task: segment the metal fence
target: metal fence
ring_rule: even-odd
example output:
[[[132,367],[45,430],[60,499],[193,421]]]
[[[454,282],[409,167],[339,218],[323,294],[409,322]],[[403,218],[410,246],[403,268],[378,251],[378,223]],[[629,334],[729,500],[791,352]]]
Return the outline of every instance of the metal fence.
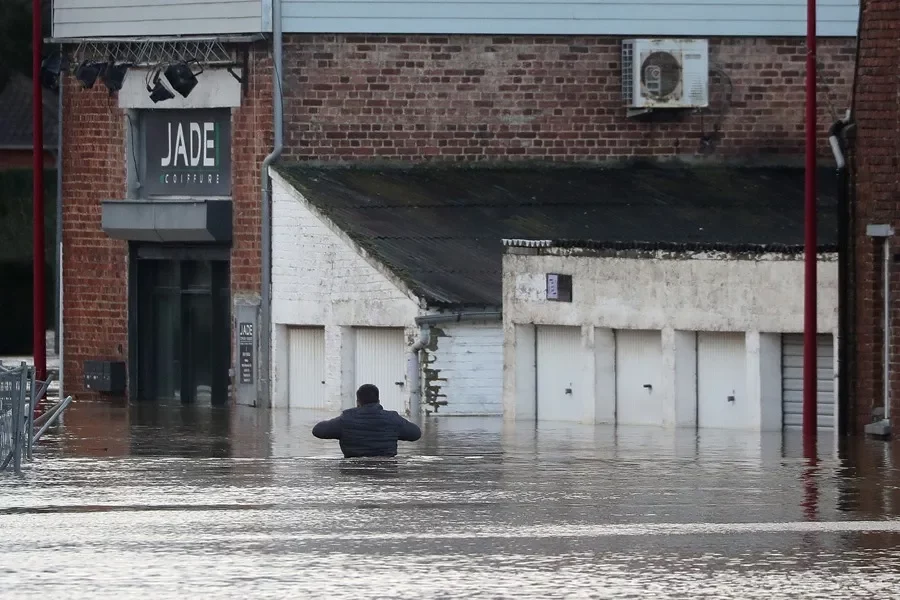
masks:
[[[28,414],[33,416],[33,412],[30,408],[31,403],[28,390],[32,369],[24,365],[12,368],[0,365],[0,470],[5,470],[11,463],[13,470],[17,473],[21,471],[21,463],[23,456],[27,454],[26,445],[30,443],[30,437],[28,427],[29,421]]]
[[[23,363],[17,366],[5,365],[0,361],[0,473],[10,468],[16,473],[20,473],[23,459],[31,460],[33,445],[47,429],[62,413],[72,400],[70,396],[57,404],[41,416],[37,425],[41,427],[38,433],[34,434],[35,420],[35,408],[46,393],[51,381],[50,377],[45,381],[37,380],[35,368]]]

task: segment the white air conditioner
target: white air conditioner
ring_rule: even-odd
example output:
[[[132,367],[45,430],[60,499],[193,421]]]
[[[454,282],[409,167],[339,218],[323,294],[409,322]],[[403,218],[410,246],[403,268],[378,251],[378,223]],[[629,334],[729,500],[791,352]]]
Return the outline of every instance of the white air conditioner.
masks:
[[[638,109],[675,108],[699,108],[708,106],[708,44],[706,39],[632,39],[622,41],[622,72],[623,94],[626,107]]]

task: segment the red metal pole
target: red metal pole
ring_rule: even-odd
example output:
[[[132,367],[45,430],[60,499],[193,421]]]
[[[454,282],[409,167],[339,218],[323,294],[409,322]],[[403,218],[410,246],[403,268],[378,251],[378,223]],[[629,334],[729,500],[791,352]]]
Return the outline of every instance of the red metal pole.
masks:
[[[814,446],[817,433],[817,397],[816,322],[817,278],[816,155],[816,0],[807,0],[807,48],[806,81],[805,202],[805,287],[804,320],[803,381],[803,433],[804,441]]]
[[[33,122],[33,357],[37,378],[43,380],[46,376],[45,285],[44,277],[45,263],[44,234],[43,135],[43,111],[41,77],[42,23],[42,9],[40,0],[32,0],[33,24],[32,36]]]

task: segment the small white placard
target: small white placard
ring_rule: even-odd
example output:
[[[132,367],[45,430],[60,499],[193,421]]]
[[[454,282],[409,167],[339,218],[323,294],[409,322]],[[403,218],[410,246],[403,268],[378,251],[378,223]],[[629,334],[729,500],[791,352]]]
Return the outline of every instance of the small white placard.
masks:
[[[547,274],[547,300],[559,300],[559,274]]]

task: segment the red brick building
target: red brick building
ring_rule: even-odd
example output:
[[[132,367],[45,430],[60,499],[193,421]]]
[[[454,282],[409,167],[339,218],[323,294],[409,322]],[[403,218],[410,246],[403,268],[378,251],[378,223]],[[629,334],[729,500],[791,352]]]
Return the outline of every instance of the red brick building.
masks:
[[[174,98],[180,110],[230,109],[230,170],[226,192],[211,194],[205,202],[226,197],[231,202],[230,239],[222,241],[219,259],[226,262],[227,309],[216,327],[232,328],[239,301],[258,301],[261,283],[261,161],[273,148],[273,94],[281,94],[284,102],[284,161],[489,163],[516,161],[601,164],[630,158],[747,164],[802,165],[805,44],[802,23],[793,12],[781,22],[760,17],[751,3],[736,9],[752,16],[655,20],[635,12],[625,25],[587,19],[572,29],[531,15],[527,34],[499,21],[484,21],[477,35],[450,21],[442,21],[444,33],[418,33],[438,26],[410,21],[363,25],[351,14],[329,20],[305,20],[294,10],[285,22],[282,84],[273,83],[272,42],[250,34],[271,32],[271,16],[264,13],[238,26],[199,16],[152,24],[131,20],[114,31],[104,24],[57,11],[54,34],[75,65],[92,58],[103,61],[113,47],[171,48],[162,36],[173,34],[197,36],[204,48],[227,47],[241,76],[240,84],[230,84],[223,64],[207,66],[190,98]],[[113,234],[105,213],[140,202],[146,192],[134,185],[134,171],[143,172],[143,133],[128,133],[143,116],[163,113],[173,105],[148,101],[156,63],[135,65],[128,71],[122,89],[112,96],[100,82],[88,90],[71,76],[65,76],[63,167],[64,378],[67,392],[88,396],[83,377],[86,361],[120,361],[128,367],[128,396],[140,397],[135,371],[141,368],[139,285],[135,256],[161,256],[150,233],[136,234],[123,225]],[[708,104],[632,115],[623,101],[622,40],[649,36],[705,39],[708,44]],[[856,48],[854,14],[849,0],[830,21],[839,25],[824,31],[819,48],[820,156],[832,161],[825,134],[835,114],[842,114],[849,104]],[[213,357],[233,381],[239,362],[232,333],[220,342],[230,346],[230,361]],[[227,85],[238,85],[240,92],[224,103],[219,96]],[[694,9],[672,0],[674,15]],[[190,193],[166,199],[191,204]],[[413,33],[376,33],[401,28]]]
[[[900,6],[894,1],[864,0],[860,26],[859,52],[853,107],[856,130],[853,145],[855,179],[854,210],[855,259],[854,280],[856,313],[855,332],[855,367],[853,393],[857,428],[861,431],[865,425],[882,418],[885,405],[884,368],[884,258],[883,239],[867,236],[867,227],[874,225],[888,225],[897,229],[900,194],[900,43]],[[897,368],[899,334],[895,324],[889,326],[889,384],[887,388],[891,408],[890,419],[893,431],[900,429],[900,372]],[[896,318],[896,300],[900,295],[900,279],[895,256],[889,257],[891,318]],[[890,243],[894,246],[896,237],[890,236]]]

